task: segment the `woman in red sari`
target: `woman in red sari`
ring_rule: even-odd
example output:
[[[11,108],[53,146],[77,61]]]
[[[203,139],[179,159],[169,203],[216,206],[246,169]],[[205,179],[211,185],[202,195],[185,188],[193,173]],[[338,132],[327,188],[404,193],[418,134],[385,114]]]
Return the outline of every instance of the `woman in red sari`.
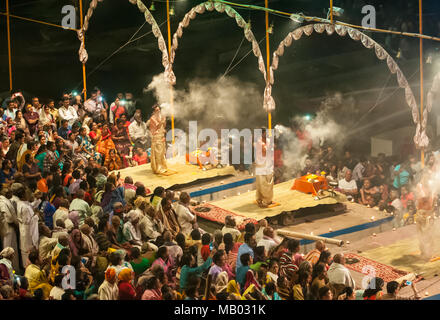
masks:
[[[119,154],[123,157],[127,156],[129,153],[131,144],[127,130],[128,129],[124,126],[124,122],[122,119],[118,119],[116,123],[118,123],[114,127],[111,134],[111,137],[115,145],[115,147]]]

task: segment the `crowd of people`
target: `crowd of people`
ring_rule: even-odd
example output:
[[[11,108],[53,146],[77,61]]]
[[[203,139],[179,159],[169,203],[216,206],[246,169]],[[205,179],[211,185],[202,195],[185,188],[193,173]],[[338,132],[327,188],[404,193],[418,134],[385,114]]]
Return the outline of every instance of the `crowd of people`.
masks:
[[[316,174],[326,176],[328,182],[333,182],[337,185],[336,190],[346,195],[348,200],[382,211],[387,211],[394,214],[396,227],[413,223],[418,216],[431,216],[438,215],[438,188],[436,180],[438,175],[438,154],[434,152],[427,154],[425,164],[423,168],[415,153],[409,151],[406,157],[387,157],[382,152],[376,157],[360,156],[357,160],[347,149],[342,156],[334,151],[332,146],[317,148],[311,147],[304,165],[298,175]]]
[[[42,106],[36,96],[29,105],[21,94],[15,94],[5,101],[5,110],[1,109],[0,189],[0,299],[11,300],[97,300],[307,300],[399,299],[401,283],[391,282],[385,285],[381,278],[372,278],[370,287],[364,290],[353,279],[345,264],[344,255],[339,253],[333,256],[323,242],[317,241],[315,250],[302,254],[299,240],[279,238],[264,218],[256,225],[249,223],[240,231],[233,217],[227,217],[223,228],[210,233],[200,227],[191,206],[194,202],[187,192],[176,193],[158,186],[152,192],[128,176],[123,179],[114,170],[148,162],[149,134],[140,110],[136,108],[131,96],[120,94],[109,107],[97,88],[83,104],[80,96],[64,95],[57,109],[52,99]],[[362,159],[357,163],[347,151],[343,160],[337,160],[332,147],[310,156],[303,173],[327,170],[328,179],[338,180],[341,191],[364,205],[396,205],[396,199],[406,208],[410,207],[411,181],[424,172],[418,162],[394,163],[392,171],[383,156],[376,161]],[[430,156],[425,170],[434,170],[436,160]],[[416,204],[428,202],[415,195],[412,200]],[[387,184],[391,181],[395,191],[390,190]],[[384,196],[386,186],[391,198]]]

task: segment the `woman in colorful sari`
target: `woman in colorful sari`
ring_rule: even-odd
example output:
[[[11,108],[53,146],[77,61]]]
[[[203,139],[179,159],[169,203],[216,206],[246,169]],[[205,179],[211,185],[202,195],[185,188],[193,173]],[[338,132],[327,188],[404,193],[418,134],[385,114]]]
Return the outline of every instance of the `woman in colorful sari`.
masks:
[[[133,272],[132,270],[128,268],[123,268],[119,273],[118,277],[119,281],[118,285],[119,291],[119,300],[136,300],[136,293],[135,289],[132,284],[133,276]]]
[[[92,158],[93,159],[99,164],[101,163],[102,159],[102,155],[99,153],[95,151],[95,146],[91,143],[89,138],[86,133],[86,128],[82,127],[79,131],[78,139],[80,144],[80,148],[82,149],[82,155],[86,157],[88,159]]]
[[[109,171],[111,171],[118,170],[122,168],[122,162],[119,156],[117,155],[115,150],[111,148],[105,158],[104,165]]]
[[[228,282],[226,290],[229,295],[229,297],[233,299],[234,300],[241,300],[241,297],[239,285],[236,281],[237,280],[232,280]]]
[[[169,256],[168,249],[165,245],[161,247],[160,246],[156,254],[156,260],[153,262],[152,267],[156,265],[160,265],[163,269],[165,274],[168,276],[168,280],[172,282],[172,275],[173,271],[174,263],[173,259]]]
[[[162,300],[161,285],[159,279],[155,276],[153,276],[146,280],[146,281],[145,285],[146,289],[142,295],[142,300]]]
[[[37,152],[37,155],[34,157],[41,172],[43,172],[44,168],[43,163],[45,157],[47,153],[47,146],[44,144],[42,144],[39,148]]]
[[[50,285],[47,277],[45,271],[41,269],[41,262],[39,258],[39,254],[38,250],[34,250],[30,252],[28,257],[31,263],[30,265],[26,267],[25,276],[28,280],[29,284],[29,290],[32,295],[37,289],[42,289],[43,293],[43,298],[44,300],[49,298],[50,291],[52,290],[52,286]]]
[[[128,133],[126,127],[124,127],[124,121],[121,119],[116,120],[117,125],[113,128],[111,137],[119,154],[123,157],[127,156],[129,153],[131,144]]]
[[[89,134],[90,139],[91,138],[93,142],[96,146],[96,151],[98,152],[105,157],[107,157],[109,151],[113,149],[115,149],[115,145],[111,137],[111,132],[108,127],[108,123],[104,123],[101,129],[99,128],[98,127],[96,123],[92,123],[92,129]]]
[[[88,252],[85,252],[84,247],[84,241],[82,237],[81,231],[78,229],[74,229],[71,233],[69,241],[69,245],[72,255],[72,257],[79,256],[80,256]]]
[[[5,247],[0,253],[0,283],[2,283],[7,284],[12,286],[14,281],[14,271],[12,263],[13,259],[14,259],[15,251],[12,247]]]

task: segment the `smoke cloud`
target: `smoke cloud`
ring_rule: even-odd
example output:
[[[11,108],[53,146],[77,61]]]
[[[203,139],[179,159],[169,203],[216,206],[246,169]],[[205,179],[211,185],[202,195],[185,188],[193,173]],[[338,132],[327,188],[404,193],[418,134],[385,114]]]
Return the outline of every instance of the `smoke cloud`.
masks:
[[[163,73],[153,77],[153,79],[146,89],[146,92],[151,92],[155,97],[159,104],[165,104],[162,109],[163,115],[170,116],[173,108],[174,117],[184,129],[189,120],[193,121],[197,119],[199,129],[206,128],[220,129],[227,128],[247,128],[260,127],[262,123],[265,123],[265,112],[263,108],[263,103],[262,90],[254,83],[243,82],[233,77],[225,77],[214,79],[202,79],[196,78],[189,82],[186,89],[173,91],[174,99],[173,107],[169,106],[171,92],[168,84],[165,79]]]
[[[274,126],[276,139],[279,139],[283,153],[283,162],[286,168],[284,178],[289,179],[298,175],[300,170],[305,166],[305,162],[308,156],[308,146],[307,139],[311,140],[314,147],[330,145],[335,149],[335,152],[341,152],[344,146],[346,133],[350,126],[358,115],[354,98],[350,96],[346,97],[339,93],[335,93],[326,97],[321,103],[319,109],[314,116],[306,115],[297,115],[291,119],[292,128],[280,125]],[[298,138],[304,130],[306,140]]]

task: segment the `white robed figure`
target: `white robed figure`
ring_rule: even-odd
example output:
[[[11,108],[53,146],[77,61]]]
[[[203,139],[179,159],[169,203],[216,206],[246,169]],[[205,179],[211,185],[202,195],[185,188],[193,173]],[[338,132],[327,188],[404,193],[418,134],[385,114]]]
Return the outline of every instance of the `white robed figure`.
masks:
[[[29,262],[28,259],[29,254],[32,249],[38,249],[39,245],[38,216],[34,211],[31,205],[28,201],[20,199],[17,203],[17,218],[19,222],[20,242],[20,248],[23,266],[25,268],[27,267]]]
[[[19,223],[17,217],[16,211],[13,204],[10,200],[12,193],[10,189],[5,189],[4,195],[0,195],[0,214],[1,218],[0,235],[2,238],[3,248],[11,247],[15,253],[13,258],[11,262],[14,270],[19,270],[19,263],[17,233],[16,231],[18,228]]]
[[[265,127],[263,128],[261,138],[260,136],[255,144],[255,164],[256,186],[256,200],[258,207],[265,208],[275,204],[272,200],[273,198],[274,174],[274,147],[272,139],[267,139]]]
[[[166,160],[166,144],[165,135],[166,117],[162,116],[160,107],[157,105],[153,105],[153,114],[149,120],[148,119],[147,125],[151,134],[151,168],[155,174],[162,174],[168,171]]]

